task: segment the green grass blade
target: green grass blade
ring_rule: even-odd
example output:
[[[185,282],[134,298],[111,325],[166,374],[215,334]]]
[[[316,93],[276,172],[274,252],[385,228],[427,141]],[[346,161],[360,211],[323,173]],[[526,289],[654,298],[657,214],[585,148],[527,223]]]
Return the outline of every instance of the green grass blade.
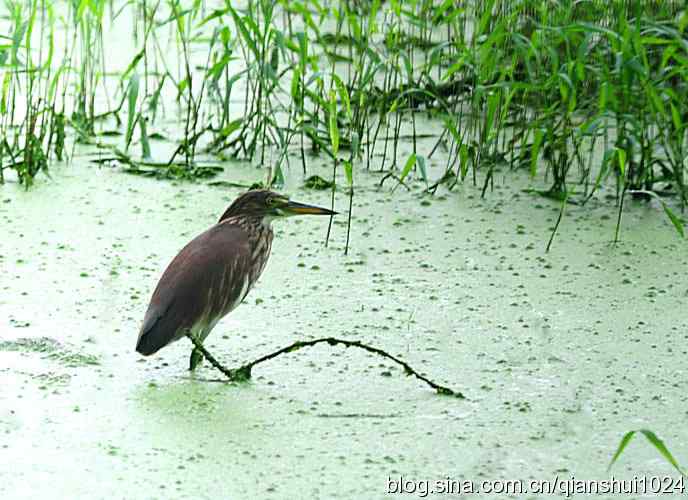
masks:
[[[544,129],[536,129],[534,136],[534,140],[531,148],[530,167],[530,173],[531,177],[535,177],[537,170],[537,162],[539,155],[544,136]]]
[[[660,199],[661,204],[666,214],[670,220],[681,237],[684,238],[685,236],[683,223],[673,212],[666,204],[663,200]]]
[[[416,153],[412,153],[407,160],[404,166],[400,176],[400,182],[404,182],[403,181],[408,175],[416,163],[417,158]]]
[[[329,131],[332,148],[333,155],[336,156],[338,152],[339,144],[339,131],[337,121],[337,115],[336,96],[334,91],[330,91],[329,110]]]
[[[349,186],[353,186],[353,170],[352,165],[350,161],[344,161],[344,168],[347,181],[349,185]]]
[[[351,119],[351,108],[349,94],[347,89],[340,77],[335,74],[332,74],[332,77],[337,87],[340,98],[345,110],[347,118]]]
[[[128,110],[127,127],[125,139],[127,147],[131,140],[134,128],[136,115],[136,107],[139,89],[139,77],[138,73],[134,73],[129,82],[127,97],[128,105]]]
[[[649,430],[645,429],[639,430],[646,438],[657,450],[661,454],[680,474],[685,475],[685,473],[680,466],[676,460],[667,448],[663,441],[653,432]]]
[[[656,199],[661,205],[665,213],[669,219],[679,235],[683,238],[685,237],[685,231],[683,221],[675,214],[658,194],[652,191],[644,190],[631,190],[630,193],[637,194],[644,194],[652,197]]]
[[[428,182],[428,178],[427,174],[426,163],[425,157],[421,155],[417,155],[416,159],[416,163],[420,172],[422,180],[423,180],[427,187]]]
[[[663,442],[653,431],[646,429],[640,429],[627,432],[622,438],[607,468],[608,472],[624,451],[636,433],[641,433],[649,441],[668,463],[672,465],[681,475],[686,476],[686,472],[681,467],[678,462]]]
[[[632,439],[637,431],[628,431],[622,438],[607,468],[608,472],[614,464],[618,459]]]

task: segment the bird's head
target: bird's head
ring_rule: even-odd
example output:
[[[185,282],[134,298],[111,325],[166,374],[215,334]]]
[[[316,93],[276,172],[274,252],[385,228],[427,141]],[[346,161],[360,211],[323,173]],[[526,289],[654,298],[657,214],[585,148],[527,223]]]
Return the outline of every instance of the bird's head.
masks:
[[[247,216],[260,218],[269,222],[275,219],[298,215],[335,215],[336,212],[323,208],[311,205],[290,201],[288,197],[268,190],[250,190],[237,198],[224,213],[220,219],[222,221],[230,217],[239,216]]]

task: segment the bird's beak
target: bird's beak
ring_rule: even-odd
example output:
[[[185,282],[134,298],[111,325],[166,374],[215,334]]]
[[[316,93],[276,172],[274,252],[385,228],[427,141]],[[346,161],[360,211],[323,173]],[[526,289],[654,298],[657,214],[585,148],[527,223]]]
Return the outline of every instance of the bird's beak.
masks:
[[[288,215],[335,215],[338,213],[331,210],[311,205],[304,204],[292,201],[289,201],[280,209]]]

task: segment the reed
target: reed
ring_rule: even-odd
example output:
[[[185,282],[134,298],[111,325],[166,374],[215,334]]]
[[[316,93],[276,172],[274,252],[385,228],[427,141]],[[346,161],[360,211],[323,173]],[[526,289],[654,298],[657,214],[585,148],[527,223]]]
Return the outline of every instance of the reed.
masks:
[[[683,221],[668,206],[685,207],[688,200],[685,178],[688,55],[685,32],[688,16],[679,2],[494,0],[458,3],[447,0],[380,1],[250,0],[240,9],[228,0],[223,7],[209,12],[201,0],[138,0],[120,5],[102,0],[79,0],[54,5],[44,0],[8,0],[7,34],[0,48],[2,91],[0,98],[0,182],[8,169],[26,186],[55,159],[60,160],[79,142],[106,149],[131,172],[187,179],[216,173],[218,159],[234,156],[269,168],[268,185],[279,185],[292,158],[308,173],[307,152],[329,155],[335,167],[334,182],[352,183],[354,169],[381,170],[385,178],[432,193],[441,187],[451,190],[460,182],[472,182],[487,196],[497,172],[524,171],[534,179],[533,195],[584,205],[602,191],[612,189],[621,222],[621,207],[629,196],[636,200],[658,199],[678,230]],[[137,47],[125,69],[108,67],[107,30],[131,31]],[[440,124],[444,127],[431,146],[418,131],[418,119]],[[178,122],[180,133],[170,137],[162,133],[160,118]],[[444,171],[428,171],[427,159],[443,153]],[[118,143],[100,140],[105,131],[114,137],[118,129],[122,135]],[[339,174],[336,168],[349,149],[348,169]],[[167,143],[172,153],[164,156],[152,141]],[[406,145],[412,150],[413,162],[407,161]],[[133,27],[119,26],[129,17]],[[336,125],[337,145],[331,138]]]

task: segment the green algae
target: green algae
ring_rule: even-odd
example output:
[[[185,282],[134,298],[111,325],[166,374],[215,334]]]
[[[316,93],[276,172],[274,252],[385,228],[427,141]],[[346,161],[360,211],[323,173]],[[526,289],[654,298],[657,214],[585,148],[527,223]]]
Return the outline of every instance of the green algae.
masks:
[[[463,390],[469,401],[439,397],[376,356],[321,346],[255,367],[250,384],[225,384],[208,365],[191,377],[185,370],[191,344],[183,339],[148,359],[134,353],[135,339],[150,295],[164,267],[188,240],[214,222],[236,195],[262,174],[251,167],[233,163],[224,175],[227,185],[171,184],[104,171],[92,172],[84,162],[77,161],[27,193],[9,183],[2,188],[6,203],[0,217],[47,229],[39,234],[10,223],[0,244],[0,255],[21,257],[0,259],[0,290],[0,427],[1,485],[9,498],[39,497],[214,498],[386,498],[386,478],[397,473],[409,478],[549,478],[556,474],[601,479],[621,437],[631,429],[652,428],[682,464],[688,441],[682,422],[687,385],[679,370],[685,358],[685,251],[670,224],[657,216],[658,206],[628,203],[623,212],[628,225],[616,247],[609,244],[616,220],[603,218],[608,206],[568,207],[551,252],[544,250],[559,211],[558,203],[539,200],[540,210],[517,187],[496,183],[492,197],[482,200],[478,189],[465,185],[424,207],[414,193],[378,191],[376,175],[359,175],[349,256],[343,256],[347,228],[334,224],[329,249],[323,245],[327,225],[315,220],[276,222],[272,254],[264,275],[242,305],[219,323],[205,343],[227,366],[237,366],[292,342],[330,335],[379,346],[440,383]],[[651,447],[628,446],[614,466],[615,477],[674,474]],[[303,179],[293,170],[283,191],[302,201],[327,205],[329,193],[303,189]],[[73,360],[70,355],[83,355],[98,365]],[[346,211],[346,200],[336,200],[339,211]]]
[[[66,347],[55,339],[47,337],[38,337],[34,338],[21,338],[11,341],[0,341],[0,351],[12,351],[28,353],[38,353],[43,354],[42,358],[56,361],[68,367],[77,367],[99,365],[100,363],[97,356],[90,354],[77,352],[72,349]]]

